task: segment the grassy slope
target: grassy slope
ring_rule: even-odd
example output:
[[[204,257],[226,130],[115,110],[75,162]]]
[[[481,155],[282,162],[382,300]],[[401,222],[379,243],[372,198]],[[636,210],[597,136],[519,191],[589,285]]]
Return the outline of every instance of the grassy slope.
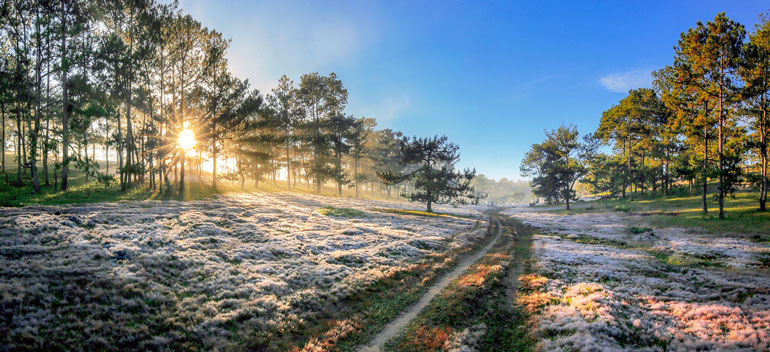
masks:
[[[701,196],[657,197],[629,200],[618,199],[610,200],[601,200],[580,204],[570,211],[562,210],[551,211],[562,214],[587,213],[612,211],[625,207],[630,213],[644,216],[647,223],[656,227],[701,227],[708,231],[718,233],[736,233],[758,235],[770,234],[770,212],[758,212],[758,193],[743,192],[735,194],[735,198],[726,198],[725,204],[726,219],[718,219],[718,202],[711,197],[708,198],[709,214],[702,214]]]
[[[0,206],[13,207],[32,205],[53,205],[137,200],[192,200],[205,198],[215,194],[220,194],[241,191],[240,184],[235,182],[220,181],[216,190],[211,187],[211,175],[208,171],[202,173],[200,183],[197,179],[197,171],[187,172],[187,186],[184,193],[163,194],[143,187],[138,187],[122,192],[117,184],[107,185],[99,184],[92,179],[86,180],[84,174],[76,168],[71,168],[69,176],[69,188],[67,192],[61,192],[54,189],[53,160],[49,169],[50,186],[45,186],[41,175],[41,193],[33,194],[28,170],[22,172],[22,179],[25,185],[21,187],[11,185],[16,179],[16,168],[11,163],[13,156],[6,154],[6,173],[0,173]],[[244,191],[257,191],[278,192],[289,191],[285,181],[279,180],[274,184],[270,181],[261,181],[259,187],[255,187],[253,180],[246,180]],[[325,196],[338,197],[336,187],[330,184],[323,186],[320,193],[316,193],[314,186],[299,182],[291,188],[291,192],[309,194],[319,194]],[[385,195],[378,192],[367,192],[361,191],[360,196],[364,199],[386,200]],[[345,187],[341,196],[351,198],[355,196],[355,190]],[[116,166],[113,161],[110,165],[110,173],[114,174]],[[400,197],[394,196],[388,200],[397,201],[404,201]],[[105,163],[100,161],[100,170],[105,170]],[[173,184],[173,173],[169,176]],[[5,183],[6,177],[9,182]]]
[[[422,216],[431,217],[464,218],[472,219],[476,216],[441,212],[430,212],[424,211],[403,209],[387,208],[374,208],[373,210],[380,212],[402,215]]]
[[[94,182],[93,179],[86,181],[83,173],[78,170],[73,170],[69,179],[69,189],[65,192],[58,191],[54,187],[52,177],[50,186],[41,185],[41,192],[37,194],[32,193],[32,188],[28,181],[24,187],[18,187],[0,182],[0,206],[15,207],[31,205],[54,205],[101,202],[111,202],[127,200],[146,200],[150,199],[163,200],[188,200],[204,198],[225,190],[216,191],[207,184],[194,182],[188,183],[184,193],[164,194],[142,187],[133,188],[122,192],[119,186],[114,183],[107,185]],[[15,180],[15,173],[9,173],[8,180]]]

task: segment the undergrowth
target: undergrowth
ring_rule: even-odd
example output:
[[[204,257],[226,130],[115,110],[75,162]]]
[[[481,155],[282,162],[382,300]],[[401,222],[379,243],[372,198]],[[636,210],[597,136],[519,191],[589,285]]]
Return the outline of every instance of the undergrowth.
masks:
[[[327,206],[317,210],[318,213],[323,215],[330,216],[351,218],[366,217],[366,213],[360,210],[355,209],[351,208],[339,208],[331,206]]]

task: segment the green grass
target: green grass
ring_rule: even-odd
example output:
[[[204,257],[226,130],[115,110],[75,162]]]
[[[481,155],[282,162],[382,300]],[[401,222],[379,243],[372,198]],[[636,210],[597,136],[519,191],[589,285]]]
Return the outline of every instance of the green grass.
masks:
[[[476,217],[470,215],[465,215],[452,213],[432,212],[413,210],[402,209],[388,208],[375,208],[371,210],[374,210],[380,212],[395,214],[400,215],[409,215],[431,217],[436,217],[461,218],[472,219]]]
[[[318,195],[339,198],[335,185],[327,184],[322,187],[320,193],[316,192],[315,186],[300,182],[292,185],[291,189],[288,188],[285,179],[274,182],[263,179],[256,188],[252,180],[246,180],[245,188],[241,190],[239,182],[219,181],[216,191],[210,187],[211,173],[204,170],[201,175],[201,182],[197,181],[197,171],[187,171],[188,182],[184,194],[161,194],[142,186],[123,191],[115,184],[107,185],[100,184],[91,178],[87,181],[82,171],[74,167],[70,168],[68,181],[69,187],[68,192],[61,192],[54,188],[54,160],[49,163],[49,186],[45,186],[41,162],[38,166],[41,176],[41,193],[33,194],[29,170],[22,170],[23,186],[15,186],[16,178],[16,171],[13,154],[6,154],[6,173],[0,172],[0,206],[15,207],[34,205],[52,205],[119,201],[130,200],[192,200],[205,198],[215,194],[222,194],[234,192],[287,192]],[[361,190],[359,198],[395,201],[406,201],[395,193],[389,200],[384,193]],[[356,195],[353,189],[344,187],[342,198],[352,198]],[[110,164],[110,174],[118,178],[114,173],[117,166],[113,160]],[[100,172],[106,171],[106,163],[100,160]],[[173,172],[170,177],[173,184]]]
[[[648,226],[655,227],[689,227],[702,228],[709,232],[724,234],[739,234],[760,236],[756,240],[761,241],[770,239],[770,212],[759,212],[758,207],[758,192],[741,192],[725,199],[725,219],[718,219],[718,204],[711,193],[706,201],[710,212],[706,214],[702,213],[701,196],[641,197],[635,194],[634,199],[615,199],[587,202],[584,206],[576,207],[569,211],[563,210],[554,210],[549,212],[560,214],[571,214],[622,211],[626,211],[631,214],[642,215]]]
[[[366,213],[360,210],[355,209],[351,208],[338,208],[331,206],[325,206],[327,207],[320,208],[316,211],[320,214],[328,216],[343,217],[349,218],[366,217]]]
[[[662,263],[674,266],[699,267],[724,267],[725,263],[718,261],[719,258],[714,256],[696,256],[670,251],[655,249],[648,249],[647,253]]]
[[[603,238],[581,234],[574,236],[567,235],[563,234],[548,234],[551,235],[558,236],[563,239],[572,241],[583,244],[613,246],[611,247],[624,248],[630,248],[631,245],[625,241],[623,241],[607,238]]]
[[[92,178],[86,180],[85,176],[80,170],[72,169],[70,173],[68,190],[63,192],[54,187],[53,178],[51,173],[49,186],[45,186],[41,177],[41,193],[33,193],[31,182],[25,174],[24,183],[22,187],[4,183],[4,176],[0,184],[0,206],[11,207],[18,207],[32,205],[55,205],[144,200],[192,200],[206,198],[212,195],[232,191],[234,187],[225,185],[216,190],[206,183],[194,182],[187,182],[184,192],[178,193],[175,186],[171,193],[161,193],[157,190],[152,190],[140,185],[123,191],[116,182],[105,184],[97,182]],[[9,183],[16,180],[16,172],[7,172]]]
[[[630,228],[629,226],[629,231],[634,234],[640,234],[648,232],[653,232],[653,229],[649,227],[641,227],[631,226]]]
[[[633,211],[634,208],[630,206],[626,205],[619,205],[614,208],[614,211],[630,212]]]

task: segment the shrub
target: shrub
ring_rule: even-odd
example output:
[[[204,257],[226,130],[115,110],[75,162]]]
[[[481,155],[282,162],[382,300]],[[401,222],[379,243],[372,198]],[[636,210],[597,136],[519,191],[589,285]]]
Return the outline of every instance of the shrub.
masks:
[[[653,229],[649,227],[641,227],[631,226],[629,229],[631,233],[636,234],[640,234],[653,231]]]
[[[628,212],[633,211],[633,207],[626,205],[619,205],[614,208],[615,212],[616,211]]]
[[[326,206],[317,210],[318,213],[324,215],[329,216],[344,217],[351,218],[360,217],[364,217],[367,215],[362,211],[351,208],[338,208],[330,206]]]

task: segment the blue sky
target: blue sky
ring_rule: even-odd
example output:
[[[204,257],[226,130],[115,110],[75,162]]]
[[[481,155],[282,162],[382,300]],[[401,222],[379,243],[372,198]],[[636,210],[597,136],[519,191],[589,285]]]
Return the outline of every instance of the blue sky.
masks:
[[[531,144],[541,142],[545,130],[572,123],[583,133],[595,130],[602,112],[623,97],[628,89],[650,85],[650,71],[673,62],[673,49],[681,32],[724,11],[751,31],[760,14],[770,11],[770,3],[763,1],[581,1],[569,2],[521,1],[279,1],[270,2],[240,1],[179,0],[182,10],[232,39],[229,55],[231,71],[265,93],[271,89],[283,73],[298,82],[301,74],[337,72],[349,92],[348,113],[377,118],[379,127],[398,129],[409,135],[426,136],[443,133],[460,146],[462,167],[473,167],[489,177],[519,179],[519,163]]]

